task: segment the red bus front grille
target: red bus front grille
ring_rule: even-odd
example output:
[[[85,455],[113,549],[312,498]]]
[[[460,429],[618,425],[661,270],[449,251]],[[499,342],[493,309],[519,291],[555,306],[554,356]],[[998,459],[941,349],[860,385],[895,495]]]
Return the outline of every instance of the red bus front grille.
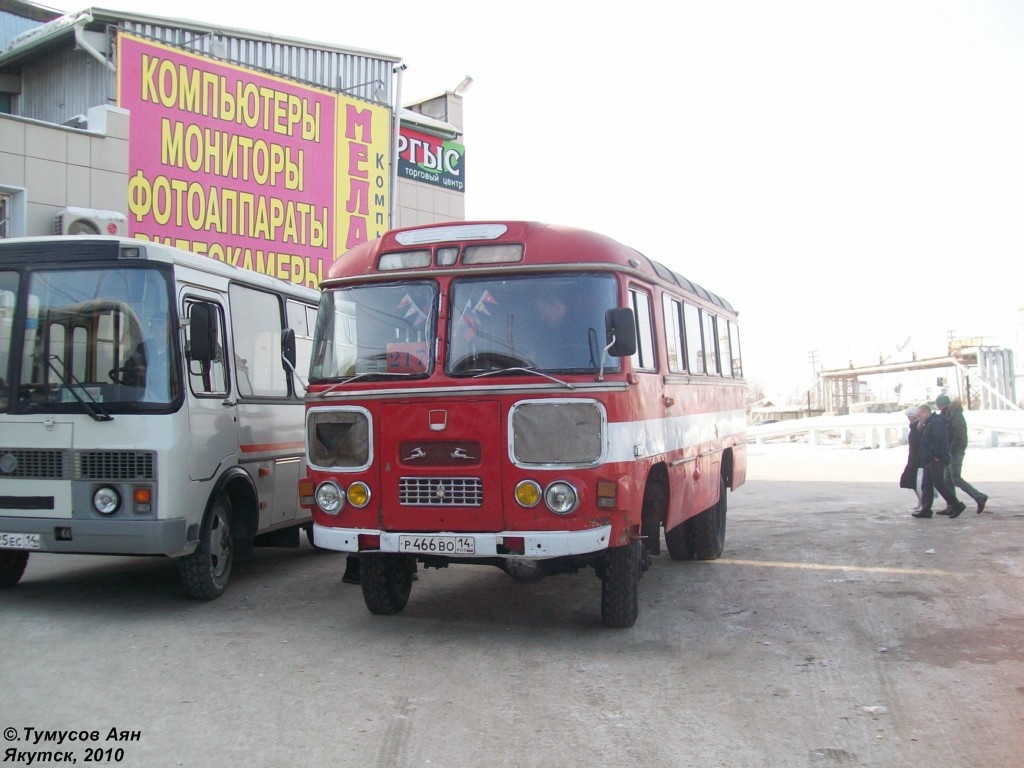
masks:
[[[483,487],[481,479],[472,477],[442,478],[402,477],[399,481],[399,503],[404,506],[480,507],[483,503]]]

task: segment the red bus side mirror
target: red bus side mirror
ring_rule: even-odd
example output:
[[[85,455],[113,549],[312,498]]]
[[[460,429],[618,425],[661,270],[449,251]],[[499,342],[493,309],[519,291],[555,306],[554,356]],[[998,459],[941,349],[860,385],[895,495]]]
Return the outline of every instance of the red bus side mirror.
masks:
[[[637,346],[635,317],[631,309],[625,308],[608,309],[605,314],[606,338],[609,345],[607,352],[610,356],[619,357],[627,357],[636,353]]]

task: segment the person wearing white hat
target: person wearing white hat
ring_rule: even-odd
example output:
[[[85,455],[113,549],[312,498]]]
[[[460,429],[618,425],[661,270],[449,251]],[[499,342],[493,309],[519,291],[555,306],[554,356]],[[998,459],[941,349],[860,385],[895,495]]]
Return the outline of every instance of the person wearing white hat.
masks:
[[[910,405],[905,412],[909,422],[908,445],[908,460],[900,478],[900,487],[913,490],[917,499],[917,505],[912,512],[918,512],[922,509],[921,490],[921,475],[922,471],[919,465],[919,456],[921,437],[918,420],[918,408]]]

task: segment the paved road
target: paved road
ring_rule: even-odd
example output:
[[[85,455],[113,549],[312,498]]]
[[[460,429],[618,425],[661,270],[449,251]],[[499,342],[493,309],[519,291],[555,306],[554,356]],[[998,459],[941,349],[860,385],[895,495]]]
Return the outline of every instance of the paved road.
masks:
[[[1019,768],[1024,750],[1024,564],[1024,447],[970,451],[964,473],[991,495],[990,513],[920,521],[909,518],[912,495],[896,486],[905,454],[900,450],[863,450],[753,445],[749,483],[731,496],[726,553],[715,563],[677,563],[662,555],[641,582],[641,617],[631,630],[606,630],[599,620],[600,581],[590,572],[520,586],[496,569],[463,567],[421,572],[407,609],[397,617],[372,617],[364,608],[359,588],[340,584],[344,557],[312,550],[259,550],[254,561],[239,567],[225,597],[204,604],[180,597],[174,563],[144,559],[34,556],[20,586],[0,593],[0,724],[19,740],[4,742],[5,765],[26,764],[14,751],[71,752],[81,765],[100,748],[107,764],[151,768],[167,766],[545,766],[605,766],[757,768],[836,766]],[[96,734],[96,741],[33,744],[27,739],[46,731]],[[117,742],[110,729],[138,737]]]

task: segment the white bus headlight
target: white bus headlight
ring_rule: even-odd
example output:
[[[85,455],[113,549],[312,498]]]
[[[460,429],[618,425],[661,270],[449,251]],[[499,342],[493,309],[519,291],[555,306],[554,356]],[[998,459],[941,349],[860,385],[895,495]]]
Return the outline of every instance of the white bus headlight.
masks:
[[[544,495],[545,504],[555,514],[563,515],[571,513],[578,505],[578,494],[576,490],[570,483],[563,481],[557,481],[550,484],[546,489]]]
[[[317,506],[324,512],[328,514],[335,515],[339,514],[342,508],[344,501],[344,495],[338,486],[332,482],[324,482],[317,487],[315,495]]]
[[[121,503],[121,499],[120,495],[116,489],[108,486],[104,486],[96,490],[93,496],[93,504],[96,511],[103,515],[111,515],[115,513],[120,509]]]

